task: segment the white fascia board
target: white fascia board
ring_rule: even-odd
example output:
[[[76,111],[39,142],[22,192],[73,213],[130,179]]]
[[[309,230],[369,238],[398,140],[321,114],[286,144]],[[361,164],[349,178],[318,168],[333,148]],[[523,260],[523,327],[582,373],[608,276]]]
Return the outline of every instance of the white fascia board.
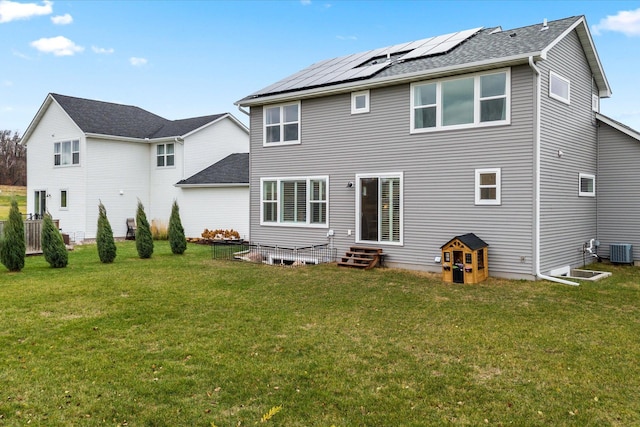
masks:
[[[640,141],[640,132],[634,130],[627,127],[621,125],[612,119],[599,113],[596,113],[596,119],[597,119],[619,131],[639,141]]]
[[[545,56],[540,51],[495,59],[474,62],[405,74],[370,80],[350,82],[336,85],[326,86],[310,89],[265,96],[237,101],[235,105],[243,107],[248,107],[315,97],[319,95],[323,96],[359,90],[368,89],[395,84],[408,83],[425,79],[437,78],[450,75],[467,73],[528,63],[529,58],[532,57],[536,60],[544,60]]]
[[[177,183],[173,186],[180,188],[231,188],[235,187],[239,188],[244,187],[249,187],[249,183],[235,183],[213,184],[179,184]]]
[[[169,137],[149,139],[150,138],[142,138],[126,137],[113,135],[109,135],[93,133],[85,133],[86,138],[91,138],[116,141],[127,142],[146,143],[148,144],[152,143],[171,142],[175,142],[176,136]]]

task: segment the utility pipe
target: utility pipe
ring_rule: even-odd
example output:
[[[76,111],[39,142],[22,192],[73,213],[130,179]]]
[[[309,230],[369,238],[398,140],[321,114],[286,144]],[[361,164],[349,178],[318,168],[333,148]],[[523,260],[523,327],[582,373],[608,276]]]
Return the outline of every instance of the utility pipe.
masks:
[[[536,277],[546,280],[573,286],[579,286],[579,283],[558,278],[542,274],[540,270],[540,259],[541,245],[540,241],[541,227],[541,134],[541,92],[540,71],[535,64],[532,55],[529,58],[529,65],[535,74],[536,88],[536,100],[534,120],[535,120],[535,126],[534,130],[535,134],[535,165],[536,163],[535,178],[535,265]]]

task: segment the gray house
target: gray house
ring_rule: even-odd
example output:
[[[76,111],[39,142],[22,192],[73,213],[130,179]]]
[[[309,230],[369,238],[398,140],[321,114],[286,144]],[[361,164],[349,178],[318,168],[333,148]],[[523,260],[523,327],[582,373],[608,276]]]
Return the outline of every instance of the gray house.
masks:
[[[555,275],[591,260],[595,238],[603,243],[597,250],[606,256],[609,244],[629,238],[628,230],[618,228],[620,193],[615,187],[618,157],[627,159],[625,150],[632,150],[639,159],[638,133],[599,115],[599,100],[612,94],[583,15],[515,29],[477,28],[322,61],[237,101],[238,107],[250,107],[250,233],[255,243],[295,247],[324,243],[333,244],[340,253],[353,245],[383,247],[386,265],[440,272],[440,247],[455,236],[473,233],[489,244],[489,266],[492,276],[535,279]],[[599,188],[611,188],[607,198],[596,192],[596,180]]]

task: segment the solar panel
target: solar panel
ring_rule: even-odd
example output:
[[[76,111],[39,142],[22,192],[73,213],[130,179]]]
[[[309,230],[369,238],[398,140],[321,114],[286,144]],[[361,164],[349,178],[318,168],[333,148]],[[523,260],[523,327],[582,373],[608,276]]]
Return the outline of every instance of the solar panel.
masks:
[[[447,52],[479,31],[481,28],[472,29],[448,34],[435,37],[424,45],[413,50],[400,58],[400,60],[405,60],[423,57]]]
[[[302,70],[252,94],[260,95],[298,89],[302,89],[330,83],[336,83],[361,78],[369,77],[391,64],[385,57],[405,53],[399,60],[414,59],[447,52],[478,32],[481,28],[467,30],[419,40],[411,42],[402,43],[391,46],[325,60],[317,62]],[[380,62],[372,61],[376,58],[381,58]]]

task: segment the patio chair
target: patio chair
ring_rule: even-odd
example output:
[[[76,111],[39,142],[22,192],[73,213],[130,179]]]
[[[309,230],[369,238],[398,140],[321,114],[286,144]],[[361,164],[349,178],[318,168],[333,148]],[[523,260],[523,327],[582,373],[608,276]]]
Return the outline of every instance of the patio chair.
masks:
[[[135,218],[127,218],[126,222],[127,226],[126,240],[135,240],[136,228]]]

